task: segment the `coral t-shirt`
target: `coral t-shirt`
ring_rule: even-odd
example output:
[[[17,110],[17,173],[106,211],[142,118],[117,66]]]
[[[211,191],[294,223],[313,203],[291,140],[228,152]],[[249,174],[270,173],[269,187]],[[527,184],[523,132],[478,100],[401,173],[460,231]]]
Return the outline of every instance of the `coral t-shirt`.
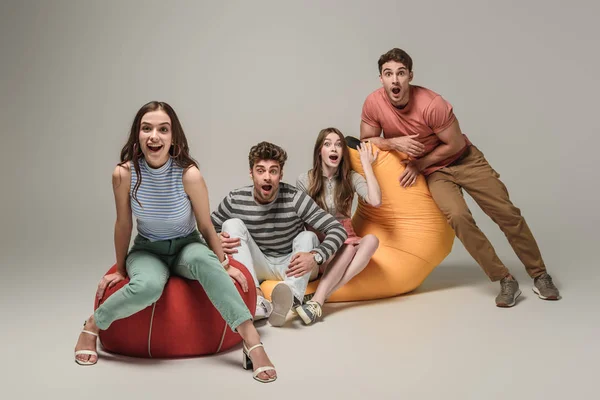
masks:
[[[449,127],[456,120],[452,106],[438,94],[424,87],[411,85],[409,102],[402,110],[393,106],[383,87],[371,93],[366,99],[363,105],[361,118],[366,124],[383,130],[384,139],[410,135],[420,135],[414,139],[426,146],[422,158],[442,143],[437,134]],[[423,175],[428,175],[438,169],[448,165],[460,157],[466,149],[471,144],[466,135],[462,134],[466,141],[465,147],[452,156],[428,167],[423,171]]]

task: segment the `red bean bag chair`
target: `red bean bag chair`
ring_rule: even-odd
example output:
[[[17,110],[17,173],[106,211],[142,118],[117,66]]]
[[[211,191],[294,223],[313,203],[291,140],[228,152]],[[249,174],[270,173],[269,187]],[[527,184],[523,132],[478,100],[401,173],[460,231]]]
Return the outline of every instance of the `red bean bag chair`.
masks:
[[[210,301],[199,282],[171,275],[160,298],[156,303],[129,317],[113,322],[107,330],[100,332],[99,338],[104,350],[113,353],[136,357],[167,358],[194,356],[218,353],[239,344],[242,340],[239,334],[233,332]],[[236,282],[236,286],[250,312],[254,316],[256,304],[256,288],[251,284],[247,293],[243,292],[240,285]],[[94,309],[130,280],[126,280],[106,290],[105,294],[101,300],[95,299]],[[237,261],[230,259],[230,264],[243,272],[248,282],[252,282],[252,277],[246,268]],[[107,273],[116,272],[115,264]]]

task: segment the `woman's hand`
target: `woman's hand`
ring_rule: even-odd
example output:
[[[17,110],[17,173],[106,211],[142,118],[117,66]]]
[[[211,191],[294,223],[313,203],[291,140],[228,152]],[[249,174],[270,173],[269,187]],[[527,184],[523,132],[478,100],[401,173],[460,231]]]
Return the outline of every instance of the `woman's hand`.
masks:
[[[238,269],[234,267],[230,266],[227,270],[227,272],[232,279],[238,283],[239,283],[242,288],[243,292],[248,292],[248,283],[246,278],[244,274]]]
[[[120,282],[126,279],[127,275],[121,273],[117,271],[117,272],[110,274],[105,275],[101,280],[98,286],[97,292],[96,294],[98,299],[102,298],[107,287],[111,288]]]
[[[372,148],[372,147],[371,143],[367,142],[366,143],[362,142],[358,147],[361,162],[364,166],[365,165],[371,164],[376,160],[379,150],[378,148],[373,155]]]

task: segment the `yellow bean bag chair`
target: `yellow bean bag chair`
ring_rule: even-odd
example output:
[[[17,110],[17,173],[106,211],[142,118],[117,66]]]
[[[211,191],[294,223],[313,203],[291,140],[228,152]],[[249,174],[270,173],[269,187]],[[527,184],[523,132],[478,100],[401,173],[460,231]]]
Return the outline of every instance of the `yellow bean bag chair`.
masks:
[[[373,234],[379,238],[379,247],[364,270],[345,285],[332,294],[326,302],[338,302],[377,299],[395,296],[412,291],[417,288],[451,251],[455,237],[454,233],[432,198],[424,177],[420,176],[411,188],[401,188],[398,178],[404,170],[402,162],[407,156],[398,152],[380,151],[373,165],[373,169],[381,189],[382,203],[379,208],[374,208],[359,199],[357,208],[352,218],[353,228],[358,236]],[[356,138],[347,137],[352,169],[364,176],[356,146],[359,142]],[[263,281],[261,288],[268,300],[276,281]],[[316,280],[309,283],[306,293],[314,293],[320,280]]]

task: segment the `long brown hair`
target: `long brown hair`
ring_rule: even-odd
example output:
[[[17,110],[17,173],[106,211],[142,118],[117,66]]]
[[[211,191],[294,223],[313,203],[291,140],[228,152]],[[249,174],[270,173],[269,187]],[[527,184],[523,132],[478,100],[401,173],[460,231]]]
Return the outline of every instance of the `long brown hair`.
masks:
[[[329,134],[334,133],[338,135],[341,141],[342,147],[342,159],[338,167],[338,172],[335,178],[335,195],[334,200],[337,211],[350,218],[351,207],[354,194],[350,176],[351,171],[348,146],[345,141],[344,135],[336,128],[330,127],[320,131],[314,146],[313,157],[313,167],[309,172],[309,182],[308,195],[323,209],[327,211],[323,181],[323,173],[321,153],[321,149],[326,138]]]
[[[139,141],[139,135],[142,118],[146,113],[161,110],[165,112],[169,117],[171,121],[172,143],[169,153],[174,162],[179,166],[185,170],[192,165],[198,167],[197,163],[189,154],[189,149],[186,137],[178,117],[173,108],[165,102],[152,101],[140,107],[132,123],[128,140],[121,151],[119,165],[122,166],[132,160],[137,177],[137,181],[133,191],[132,197],[141,205],[137,197],[137,192],[142,180],[140,169],[139,160],[143,155]]]

